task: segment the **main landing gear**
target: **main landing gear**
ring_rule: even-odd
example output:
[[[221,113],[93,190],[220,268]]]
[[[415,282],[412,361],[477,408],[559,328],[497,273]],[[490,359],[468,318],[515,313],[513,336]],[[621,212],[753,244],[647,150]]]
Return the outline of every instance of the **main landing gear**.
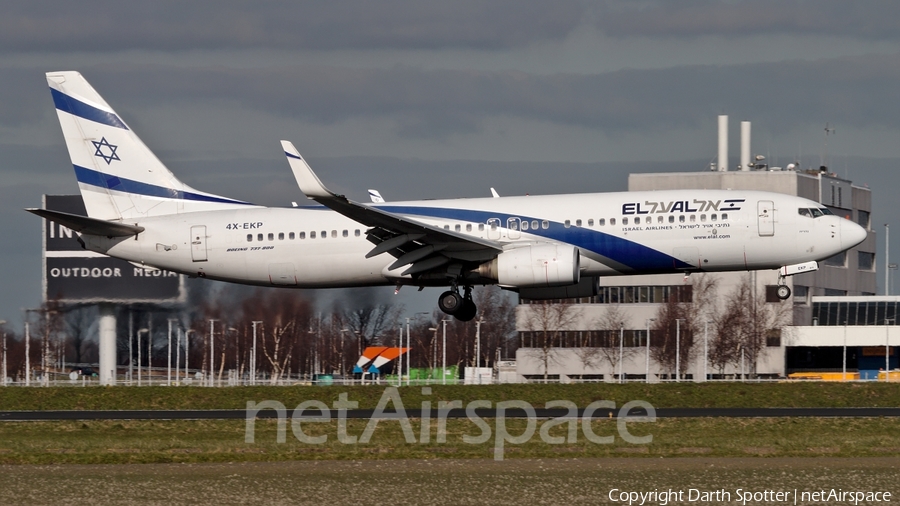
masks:
[[[471,294],[472,288],[467,286],[464,290],[465,296],[460,295],[456,287],[441,294],[438,301],[439,308],[445,313],[453,316],[461,321],[469,321],[473,319],[477,312],[477,308],[472,299]]]

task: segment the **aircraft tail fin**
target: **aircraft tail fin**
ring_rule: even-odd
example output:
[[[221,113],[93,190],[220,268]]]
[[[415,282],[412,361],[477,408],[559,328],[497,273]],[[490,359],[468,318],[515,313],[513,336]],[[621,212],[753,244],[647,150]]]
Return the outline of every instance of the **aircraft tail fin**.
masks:
[[[198,191],[178,180],[77,71],[49,72],[46,75],[68,150],[88,215],[101,220],[118,220],[242,206],[248,203]]]

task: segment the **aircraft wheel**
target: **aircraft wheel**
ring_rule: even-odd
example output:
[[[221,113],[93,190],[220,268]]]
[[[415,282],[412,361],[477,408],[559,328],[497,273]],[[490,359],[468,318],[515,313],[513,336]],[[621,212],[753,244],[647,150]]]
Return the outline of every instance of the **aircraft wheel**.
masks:
[[[474,318],[477,313],[477,306],[469,299],[465,299],[461,308],[456,314],[455,316],[458,320],[463,321],[470,321]]]
[[[776,290],[776,295],[780,300],[784,300],[788,299],[791,295],[791,291],[789,287],[785,285],[779,285]]]
[[[438,304],[439,308],[445,313],[451,315],[456,315],[464,307],[464,300],[460,294],[453,291],[446,291],[439,297]]]

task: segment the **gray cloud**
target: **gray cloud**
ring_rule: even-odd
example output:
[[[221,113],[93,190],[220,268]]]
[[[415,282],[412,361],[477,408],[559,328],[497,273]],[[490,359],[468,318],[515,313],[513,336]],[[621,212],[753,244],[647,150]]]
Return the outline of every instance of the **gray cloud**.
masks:
[[[637,131],[656,132],[696,126],[723,111],[748,117],[765,117],[774,127],[773,135],[796,126],[798,119],[835,122],[849,126],[883,126],[900,129],[900,105],[895,98],[894,83],[900,81],[900,55],[850,57],[830,60],[784,62],[726,66],[692,66],[644,70],[625,70],[599,75],[534,75],[511,71],[489,72],[421,69],[402,67],[387,69],[356,69],[316,66],[301,66],[258,69],[193,68],[134,65],[85,69],[85,76],[114,104],[155,107],[162,103],[191,105],[202,103],[226,107],[239,105],[284,117],[326,125],[351,119],[392,119],[400,136],[440,138],[450,133],[477,133],[487,118],[503,117],[590,128],[615,136]]]
[[[369,1],[315,2],[279,1],[251,2],[224,0],[208,3],[165,0],[150,2],[125,2],[110,0],[67,2],[38,0],[5,4],[0,22],[0,47],[2,52],[45,51],[115,51],[135,49],[164,51],[248,49],[253,48],[297,50],[304,49],[430,49],[453,48],[498,49],[520,46],[543,40],[557,40],[566,36],[579,21],[583,8],[572,0],[548,2],[509,0],[486,2],[467,0],[449,2],[435,1]]]
[[[616,37],[689,38],[712,36],[735,38],[760,34],[841,36],[866,40],[897,40],[900,34],[897,28],[897,20],[900,16],[900,5],[896,2],[849,2],[842,0],[757,0],[749,1],[693,0],[636,2],[623,0],[611,0],[595,6],[596,26],[605,34]]]

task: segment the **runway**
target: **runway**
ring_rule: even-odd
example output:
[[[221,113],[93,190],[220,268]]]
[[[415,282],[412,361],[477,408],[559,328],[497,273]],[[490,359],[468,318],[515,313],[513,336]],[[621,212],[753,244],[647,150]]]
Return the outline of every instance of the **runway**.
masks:
[[[247,419],[247,410],[72,410],[68,411],[0,411],[0,421],[52,421],[75,420],[212,420]],[[821,408],[659,408],[654,411],[657,418],[723,418],[850,417],[900,417],[900,407],[891,407]],[[401,416],[395,411],[378,412],[372,409],[328,410],[323,413],[317,410],[306,410],[300,414],[288,407],[281,415],[286,417],[368,419],[375,417],[384,418],[397,418]],[[502,415],[508,418],[559,418],[571,416],[568,410],[535,408],[531,414],[523,409],[505,409]],[[431,417],[462,418],[477,416],[481,418],[496,418],[499,414],[497,409],[475,409],[470,416],[465,409],[433,410],[426,415]],[[603,408],[595,410],[589,415],[593,418],[646,417],[648,413],[641,409],[633,409],[627,415],[619,410]],[[271,408],[257,412],[256,418],[277,418],[280,414]],[[408,418],[421,418],[424,412],[419,409],[408,409],[404,411]],[[579,407],[576,415],[583,418],[585,410]]]

